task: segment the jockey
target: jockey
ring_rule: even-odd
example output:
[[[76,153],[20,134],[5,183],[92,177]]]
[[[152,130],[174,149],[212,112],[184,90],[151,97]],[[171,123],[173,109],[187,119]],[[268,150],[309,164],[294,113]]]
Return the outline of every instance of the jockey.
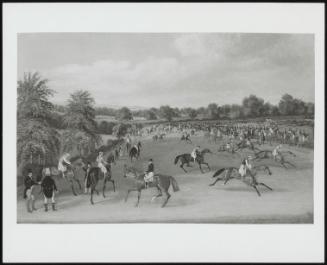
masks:
[[[50,169],[46,167],[45,172],[45,176],[41,183],[42,190],[44,195],[44,203],[45,211],[48,211],[48,199],[50,199],[51,197],[52,209],[54,211],[56,211],[55,204],[55,192],[57,192],[57,188],[55,182],[52,178],[50,173]]]
[[[107,173],[107,168],[106,170],[105,164],[107,164],[107,162],[105,162],[103,156],[103,152],[99,152],[99,154],[96,159],[97,164],[98,162],[98,167],[100,168],[104,175]]]
[[[24,187],[25,185],[24,194],[24,199],[27,199],[26,202],[27,211],[31,213],[32,213],[33,210],[37,210],[35,207],[35,199],[33,194],[32,193],[33,187],[36,185],[41,184],[39,183],[34,181],[32,177],[32,170],[30,169],[28,170],[28,174],[24,179]],[[31,209],[30,206],[30,202],[31,204]]]
[[[242,179],[244,179],[246,175],[246,159],[243,159],[240,166],[239,170],[239,174],[240,174]]]
[[[197,156],[200,151],[200,146],[196,146],[191,153],[191,157],[193,158],[194,162],[195,162]]]
[[[148,182],[153,182],[154,170],[153,160],[151,159],[149,159],[148,167],[145,173],[144,179],[145,183],[145,188],[149,187],[148,186]]]
[[[67,170],[67,165],[71,165],[71,162],[69,160],[70,155],[69,153],[65,153],[59,160],[58,166],[58,170],[62,172],[63,179],[64,177],[65,179],[65,175]]]
[[[275,161],[276,161],[277,157],[277,155],[281,154],[280,153],[280,150],[282,146],[281,144],[277,146],[276,147],[273,151],[272,154]]]

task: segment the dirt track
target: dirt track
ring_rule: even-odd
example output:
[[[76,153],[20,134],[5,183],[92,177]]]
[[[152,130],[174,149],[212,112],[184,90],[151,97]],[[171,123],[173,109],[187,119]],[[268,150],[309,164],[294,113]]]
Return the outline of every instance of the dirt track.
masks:
[[[117,186],[116,193],[113,192],[111,184],[107,184],[107,198],[95,195],[95,205],[90,205],[89,196],[84,194],[74,197],[62,180],[56,180],[60,191],[57,200],[58,212],[44,212],[42,196],[38,194],[40,188],[36,188],[35,193],[38,197],[36,205],[38,210],[31,214],[26,212],[25,205],[20,191],[17,210],[17,222],[22,223],[113,223],[146,222],[228,223],[313,223],[313,150],[303,148],[285,147],[296,154],[297,158],[288,158],[296,164],[296,169],[284,169],[273,162],[265,161],[264,164],[270,165],[273,175],[269,176],[263,173],[259,177],[261,181],[272,187],[273,192],[261,187],[262,196],[258,197],[255,191],[237,180],[233,180],[224,186],[219,182],[213,187],[207,186],[213,182],[212,176],[216,169],[227,166],[239,166],[241,158],[237,155],[233,156],[229,154],[207,155],[205,159],[211,167],[211,172],[201,173],[196,165],[191,168],[186,168],[189,172],[185,174],[180,167],[173,164],[174,156],[191,151],[194,145],[179,142],[179,139],[173,137],[155,143],[151,140],[144,140],[140,160],[134,164],[139,170],[143,170],[144,164],[150,157],[154,159],[156,171],[174,176],[179,184],[181,191],[174,193],[170,190],[172,196],[165,208],[160,208],[163,198],[159,198],[152,202],[151,197],[157,193],[156,189],[143,190],[139,208],[133,207],[136,201],[137,193],[131,193],[127,202],[123,202],[126,192],[132,181],[122,177],[122,164],[131,164],[124,156],[113,168],[113,175]],[[201,136],[192,138],[194,144],[209,148],[213,151],[217,151],[217,145],[207,144]],[[273,149],[268,144],[262,149]],[[97,189],[101,190],[102,182]]]

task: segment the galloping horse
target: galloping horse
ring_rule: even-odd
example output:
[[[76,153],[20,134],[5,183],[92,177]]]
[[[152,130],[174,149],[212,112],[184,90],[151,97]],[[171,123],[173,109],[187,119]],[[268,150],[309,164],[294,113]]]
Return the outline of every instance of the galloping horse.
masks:
[[[277,153],[276,160],[275,160],[271,150],[263,150],[255,154],[254,160],[261,161],[259,160],[266,159],[272,159],[277,162],[281,164],[283,167],[287,169],[286,163],[287,164],[295,168],[296,166],[288,161],[285,160],[285,156],[289,155],[293,157],[297,157],[296,156],[293,152],[289,151],[283,151],[278,154]]]
[[[265,187],[270,190],[272,190],[272,188],[261,182],[258,182],[256,176],[258,172],[263,171],[269,174],[270,175],[272,175],[272,173],[267,165],[260,165],[258,166],[254,166],[252,169],[250,174],[247,174],[243,179],[239,173],[238,169],[235,167],[229,167],[223,168],[218,170],[214,173],[213,178],[217,177],[224,172],[225,172],[224,176],[218,178],[211,184],[208,186],[214,186],[219,180],[223,180],[225,185],[228,181],[232,179],[236,179],[241,181],[247,185],[253,187],[256,191],[259,197],[261,195],[257,187],[260,185]],[[251,180],[246,179],[247,176],[251,177]]]
[[[190,136],[188,133],[186,136],[183,134],[180,140],[181,141],[186,141],[184,142],[192,144],[192,142],[190,138]]]
[[[179,187],[177,182],[174,177],[167,175],[159,174],[155,174],[153,178],[153,182],[149,183],[148,189],[149,188],[153,188],[153,187],[157,188],[158,192],[157,196],[152,197],[152,200],[162,196],[162,192],[163,190],[166,195],[166,199],[163,203],[161,207],[165,207],[168,201],[171,196],[168,190],[171,184],[173,188],[174,193],[175,192],[179,191]],[[145,174],[138,174],[135,169],[131,168],[128,168],[127,165],[124,165],[124,177],[128,177],[132,179],[134,181],[133,183],[133,187],[129,189],[128,190],[125,198],[125,202],[127,202],[128,196],[131,191],[136,191],[138,192],[138,196],[137,201],[134,207],[138,207],[139,205],[141,194],[141,190],[145,189],[145,185],[144,178]],[[131,172],[132,176],[129,176]]]
[[[140,150],[142,146],[140,141],[139,143],[138,141],[137,146],[137,148],[134,146],[131,148],[129,154],[131,161],[132,163],[133,158],[138,159],[140,155]]]
[[[103,187],[102,191],[104,199],[105,197],[105,192],[106,184],[108,181],[112,183],[114,192],[115,192],[115,183],[113,179],[112,180],[111,165],[110,167],[111,158],[108,157],[107,160],[107,166],[106,164],[107,173],[105,174],[102,173],[100,168],[98,167],[92,167],[89,171],[87,178],[86,185],[87,188],[91,188],[91,195],[90,200],[91,204],[94,204],[93,199],[93,195],[94,191],[96,191],[98,195],[99,194],[97,190],[96,189],[97,183],[98,185],[99,180],[103,178]]]
[[[189,166],[190,166],[189,164],[190,162],[194,162],[194,160],[189,153],[185,153],[175,157],[174,164],[176,165],[179,160],[181,163],[180,167],[184,170],[185,173],[188,173],[187,172],[184,167],[184,164],[186,164]],[[195,162],[197,162],[202,173],[204,173],[202,169],[201,164],[205,164],[208,168],[210,170],[211,170],[209,164],[204,161],[204,155],[207,153],[213,154],[210,149],[204,148],[196,157]]]

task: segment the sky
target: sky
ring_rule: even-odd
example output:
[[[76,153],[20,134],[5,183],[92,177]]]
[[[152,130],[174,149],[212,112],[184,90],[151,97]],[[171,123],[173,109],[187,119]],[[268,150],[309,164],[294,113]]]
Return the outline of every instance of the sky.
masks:
[[[24,73],[37,71],[45,78],[49,80],[48,86],[56,92],[51,101],[58,104],[65,104],[71,93],[77,90],[89,90],[94,98],[97,106],[159,107],[164,104],[174,107],[197,107],[206,106],[210,103],[225,104],[240,104],[244,97],[254,94],[273,104],[277,104],[283,94],[288,93],[301,100],[314,102],[314,35],[308,34],[191,33],[53,33],[18,33],[18,78],[22,80]]]

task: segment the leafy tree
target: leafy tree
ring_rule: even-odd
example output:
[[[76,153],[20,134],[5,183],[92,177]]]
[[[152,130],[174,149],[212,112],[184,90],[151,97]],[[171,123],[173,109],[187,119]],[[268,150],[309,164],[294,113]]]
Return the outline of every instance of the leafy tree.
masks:
[[[216,103],[212,103],[208,105],[207,110],[209,118],[214,119],[215,119],[219,118],[219,114],[218,105]]]
[[[310,102],[306,104],[307,113],[305,114],[312,116],[310,115],[314,115],[315,110],[315,106],[314,103],[313,103]]]
[[[146,110],[145,118],[148,120],[156,120],[157,118],[157,117],[154,111],[152,110],[148,110],[147,112]]]
[[[79,90],[71,94],[70,98],[68,102],[67,110],[64,118],[64,122],[67,127],[67,131],[63,134],[62,141],[64,145],[64,151],[75,151],[74,145],[78,150],[78,152],[82,152],[83,149],[83,154],[88,154],[89,150],[93,150],[101,143],[101,139],[97,132],[96,122],[95,119],[94,100],[88,91]],[[88,140],[88,144],[84,143]]]
[[[34,163],[43,163],[41,162],[52,163],[55,161],[59,151],[60,146],[59,135],[56,130],[49,125],[48,121],[52,116],[53,112],[53,104],[49,101],[49,97],[53,95],[53,91],[47,87],[47,80],[42,78],[37,72],[24,74],[23,80],[19,80],[17,90],[18,94],[17,103],[17,161],[19,164]]]
[[[279,108],[279,112],[283,115],[293,115],[295,112],[296,107],[294,103],[294,99],[291,95],[287,94],[283,95],[280,101],[278,106]]]
[[[234,105],[231,105],[229,110],[228,117],[232,119],[234,119],[241,118],[243,115],[243,110],[242,106],[236,104],[232,104]]]
[[[176,115],[175,111],[174,110],[174,109],[167,105],[163,106],[161,106],[159,110],[160,114],[160,115],[162,118],[167,120],[168,121],[172,121],[173,117],[177,116]]]
[[[122,107],[124,108],[119,109],[116,114],[116,119],[121,121],[124,120],[132,120],[133,118],[133,117],[132,113],[130,109],[126,107]]]
[[[250,96],[243,99],[243,107],[245,116],[254,117],[260,116],[262,115],[264,110],[263,106],[264,104],[264,100],[254,95],[250,95]]]
[[[119,139],[120,139],[125,136],[128,130],[128,129],[130,126],[126,124],[120,123],[118,124],[113,127],[113,135],[114,135]]]

